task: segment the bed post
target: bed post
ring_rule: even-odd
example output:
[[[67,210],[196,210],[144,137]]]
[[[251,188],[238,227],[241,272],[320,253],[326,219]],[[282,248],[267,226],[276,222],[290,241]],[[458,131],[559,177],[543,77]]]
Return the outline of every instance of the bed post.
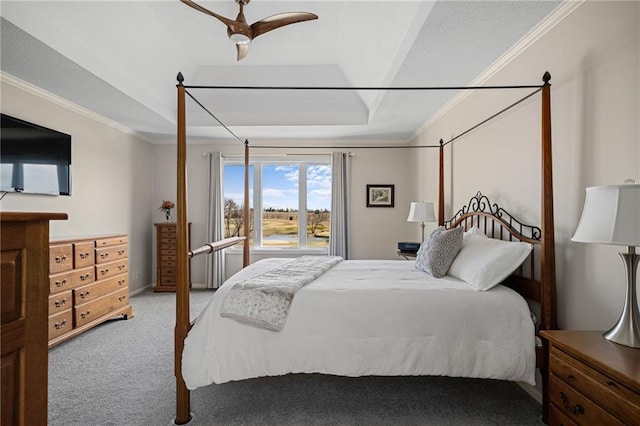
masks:
[[[249,144],[248,140],[245,140],[244,157],[244,206],[243,211],[244,235],[246,238],[243,247],[243,268],[248,266],[250,262],[250,253],[249,248],[250,240],[250,229],[251,227],[249,210]]]
[[[183,85],[184,78],[180,72],[177,77],[178,82],[177,127],[177,257],[176,268],[177,272],[176,293],[176,323],[174,332],[176,391],[176,407],[177,411],[174,423],[179,425],[187,423],[191,420],[190,405],[190,395],[187,389],[181,373],[183,346],[189,329],[189,297],[188,274],[188,244],[186,186],[186,127],[185,104],[185,89]]]
[[[542,252],[541,256],[542,272],[542,281],[548,284],[543,287],[542,297],[544,309],[542,313],[543,327],[547,329],[557,329],[556,307],[555,268],[554,214],[553,179],[552,173],[551,114],[550,90],[551,86],[549,82],[552,76],[547,71],[543,77],[544,84],[542,90],[542,209]]]
[[[439,226],[444,226],[444,144],[442,139],[440,139],[439,144],[439,181],[438,204],[438,222]]]
[[[542,203],[541,219],[542,229],[541,262],[541,280],[543,284],[541,298],[541,329],[557,329],[555,249],[554,227],[553,192],[551,129],[551,112],[550,83],[551,75],[546,71],[543,77],[544,84],[542,90],[541,142],[542,146]],[[543,339],[544,357],[541,368],[543,401],[543,422],[549,424],[549,411],[548,350],[548,342]]]

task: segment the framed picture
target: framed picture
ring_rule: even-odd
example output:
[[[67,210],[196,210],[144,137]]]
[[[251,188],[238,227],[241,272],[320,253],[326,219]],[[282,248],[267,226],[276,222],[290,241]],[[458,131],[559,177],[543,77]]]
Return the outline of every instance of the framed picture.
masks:
[[[382,184],[366,184],[367,198],[367,207],[394,207],[394,185]]]

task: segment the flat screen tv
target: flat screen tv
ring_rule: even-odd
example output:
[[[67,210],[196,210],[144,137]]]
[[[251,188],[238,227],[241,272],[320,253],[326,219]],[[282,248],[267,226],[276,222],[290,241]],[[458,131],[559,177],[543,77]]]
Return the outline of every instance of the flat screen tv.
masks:
[[[1,113],[0,143],[0,191],[10,192],[59,195],[71,195],[71,136],[66,134],[12,117]]]

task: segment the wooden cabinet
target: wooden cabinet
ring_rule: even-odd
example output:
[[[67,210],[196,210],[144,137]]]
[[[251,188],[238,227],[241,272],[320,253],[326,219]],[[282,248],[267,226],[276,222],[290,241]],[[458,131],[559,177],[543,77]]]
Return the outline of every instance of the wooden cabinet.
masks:
[[[108,236],[56,241],[50,243],[50,264],[48,308],[49,320],[48,336],[50,347],[81,333],[105,321],[120,316],[127,319],[132,317],[132,310],[129,303],[128,274],[128,243],[126,235],[108,235]]]
[[[548,400],[549,424],[556,425],[624,425],[638,424],[640,417],[640,349],[631,348],[608,341],[602,336],[602,332],[590,331],[555,330],[541,332],[541,336],[549,341],[549,396]]]
[[[159,292],[176,292],[177,241],[176,228],[176,223],[165,222],[167,223],[155,223],[156,231],[156,255],[157,263],[156,276],[156,285],[153,290]],[[188,245],[190,248],[190,229],[191,225],[189,222],[188,226],[189,240]],[[190,287],[192,282],[189,282]]]
[[[65,264],[68,260],[62,258],[63,254],[56,253],[50,256],[49,245],[49,220],[60,220],[68,218],[66,214],[56,213],[22,213],[0,212],[1,282],[0,304],[1,308],[1,384],[0,388],[1,402],[0,413],[2,425],[47,425],[48,367],[47,329],[50,258],[57,266]]]

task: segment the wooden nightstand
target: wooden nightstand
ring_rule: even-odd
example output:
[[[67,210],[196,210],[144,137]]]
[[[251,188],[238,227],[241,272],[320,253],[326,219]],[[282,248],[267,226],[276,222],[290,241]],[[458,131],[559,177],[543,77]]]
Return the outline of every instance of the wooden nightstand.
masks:
[[[626,425],[639,424],[640,416],[640,349],[631,348],[611,342],[605,339],[600,331],[547,330],[541,332],[541,336],[549,341],[549,396],[547,404],[550,425]]]

